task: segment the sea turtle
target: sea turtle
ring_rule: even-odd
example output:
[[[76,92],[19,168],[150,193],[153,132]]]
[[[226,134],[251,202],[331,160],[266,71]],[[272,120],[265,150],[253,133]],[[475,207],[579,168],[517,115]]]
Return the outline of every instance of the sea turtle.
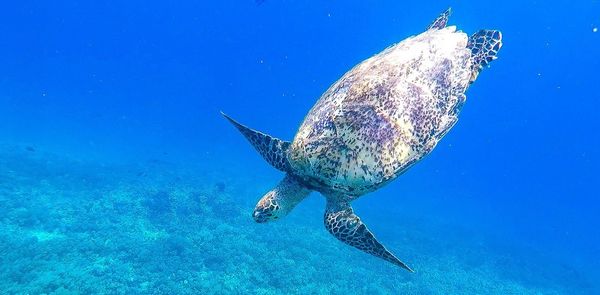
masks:
[[[450,12],[448,8],[423,33],[409,38],[358,64],[327,90],[309,112],[292,142],[284,141],[249,128],[224,115],[250,142],[269,164],[286,173],[284,179],[273,189],[260,199],[253,213],[255,221],[261,223],[282,218],[312,191],[320,192],[327,199],[324,220],[326,229],[340,241],[411,271],[409,267],[390,252],[378,241],[352,209],[350,202],[367,193],[377,190],[397,177],[432,151],[438,142],[456,123],[458,114],[466,98],[464,93],[483,67],[495,58],[501,46],[501,32],[494,30],[482,30],[469,37],[452,26],[446,26]]]

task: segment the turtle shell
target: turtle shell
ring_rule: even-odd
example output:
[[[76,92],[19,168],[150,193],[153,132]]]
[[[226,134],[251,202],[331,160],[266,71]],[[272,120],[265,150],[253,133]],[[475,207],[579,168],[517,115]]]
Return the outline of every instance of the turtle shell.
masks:
[[[316,190],[330,190],[356,196],[375,190],[396,177],[431,151],[444,134],[456,123],[458,112],[465,99],[464,93],[470,82],[470,52],[467,48],[467,35],[456,31],[453,26],[438,30],[429,30],[417,36],[409,38],[364,61],[349,71],[326,91],[305,118],[290,148],[288,156],[293,172]]]

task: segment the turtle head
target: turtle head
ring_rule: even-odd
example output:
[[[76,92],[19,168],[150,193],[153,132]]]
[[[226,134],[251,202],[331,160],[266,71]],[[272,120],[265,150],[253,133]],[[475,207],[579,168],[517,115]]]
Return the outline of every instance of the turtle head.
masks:
[[[294,207],[310,193],[310,190],[303,186],[290,176],[286,176],[277,186],[262,197],[257,204],[253,212],[253,217],[256,222],[263,223],[281,218],[288,214]]]
[[[258,223],[264,223],[273,220],[275,220],[284,215],[282,211],[282,207],[277,197],[277,193],[275,189],[266,194],[257,204],[253,212],[253,216],[254,220]]]

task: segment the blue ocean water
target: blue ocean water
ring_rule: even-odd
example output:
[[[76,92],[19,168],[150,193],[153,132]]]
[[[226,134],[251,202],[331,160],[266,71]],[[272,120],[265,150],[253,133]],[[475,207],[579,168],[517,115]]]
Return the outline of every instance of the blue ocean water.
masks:
[[[600,266],[599,133],[600,1],[408,1],[293,1],[289,0],[243,1],[59,1],[6,2],[0,10],[0,283],[0,294],[407,294],[600,294]],[[268,224],[255,224],[250,215],[258,198],[275,186],[283,174],[270,167],[218,112],[223,111],[249,126],[290,141],[307,112],[325,90],[355,64],[412,35],[420,33],[446,7],[452,6],[451,24],[470,34],[484,28],[501,30],[505,39],[498,57],[469,90],[459,121],[431,154],[391,184],[354,202],[354,209],[386,246],[417,271],[413,274],[338,242],[323,229],[324,199],[315,192],[284,219]]]

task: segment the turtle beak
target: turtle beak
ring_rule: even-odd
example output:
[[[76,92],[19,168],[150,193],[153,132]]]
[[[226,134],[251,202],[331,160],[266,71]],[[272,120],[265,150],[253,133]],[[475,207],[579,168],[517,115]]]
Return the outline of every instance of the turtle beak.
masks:
[[[273,214],[268,208],[266,208],[256,207],[253,213],[253,216],[254,220],[258,223],[264,223],[268,222],[268,221],[276,218]]]

